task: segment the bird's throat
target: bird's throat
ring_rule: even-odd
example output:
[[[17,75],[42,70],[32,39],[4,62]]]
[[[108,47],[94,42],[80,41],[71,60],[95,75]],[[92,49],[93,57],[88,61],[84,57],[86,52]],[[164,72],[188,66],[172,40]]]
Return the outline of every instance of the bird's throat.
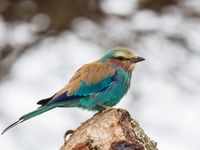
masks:
[[[109,58],[108,63],[113,65],[117,67],[119,67],[125,71],[129,74],[131,75],[132,73],[132,71],[134,68],[135,67],[134,64],[129,63],[131,62],[122,62],[117,60],[111,59],[110,60]]]

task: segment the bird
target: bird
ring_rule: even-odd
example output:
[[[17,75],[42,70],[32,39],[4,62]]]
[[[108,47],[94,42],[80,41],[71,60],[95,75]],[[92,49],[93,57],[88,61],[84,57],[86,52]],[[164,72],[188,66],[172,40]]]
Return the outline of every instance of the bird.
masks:
[[[22,116],[15,122],[3,130],[2,134],[3,134],[10,129],[19,124],[23,122],[41,114],[45,112],[53,109],[57,107],[76,107],[84,109],[91,111],[96,111],[100,112],[106,109],[111,108],[117,104],[127,92],[130,86],[131,81],[132,71],[135,69],[136,63],[146,60],[143,57],[137,56],[135,52],[126,48],[118,47],[110,49],[106,52],[104,56],[97,60],[90,63],[84,65],[74,73],[74,74],[67,84],[59,91],[55,94],[49,98],[43,99],[37,102],[40,106],[35,110]]]

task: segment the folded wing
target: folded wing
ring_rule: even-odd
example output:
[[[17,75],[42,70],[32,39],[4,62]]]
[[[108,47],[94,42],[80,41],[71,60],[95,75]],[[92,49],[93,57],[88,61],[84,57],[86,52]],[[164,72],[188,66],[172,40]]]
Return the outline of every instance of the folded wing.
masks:
[[[95,63],[87,64],[85,65],[75,72],[74,76],[71,79],[67,85],[63,87],[60,91],[56,93],[53,97],[39,101],[38,104],[42,105],[43,106],[55,103],[77,99],[78,99],[96,94],[105,90],[116,80],[116,72],[114,68],[108,65],[98,62],[93,62]]]

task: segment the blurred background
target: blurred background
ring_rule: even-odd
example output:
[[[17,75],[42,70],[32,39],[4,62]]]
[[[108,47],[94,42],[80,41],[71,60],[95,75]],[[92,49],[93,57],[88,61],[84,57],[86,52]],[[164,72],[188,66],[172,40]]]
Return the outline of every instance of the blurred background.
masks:
[[[145,57],[146,61],[139,64],[133,74],[132,84],[129,92],[117,106],[128,110],[131,114],[140,124],[149,136],[158,143],[158,148],[162,150],[199,150],[200,134],[200,43],[200,0],[123,0],[61,0],[57,1],[53,0],[0,0],[0,116],[0,130],[2,130],[11,123],[17,120],[20,116],[37,108],[36,102],[41,99],[51,96],[68,82],[74,71],[84,64],[92,61],[102,56],[107,49],[118,46],[133,49],[141,56]],[[80,123],[91,117],[94,113],[74,108],[67,109],[55,109],[40,116],[32,119],[14,128],[4,135],[0,137],[0,146],[7,150],[58,150],[63,143],[63,135],[66,130],[78,127]]]

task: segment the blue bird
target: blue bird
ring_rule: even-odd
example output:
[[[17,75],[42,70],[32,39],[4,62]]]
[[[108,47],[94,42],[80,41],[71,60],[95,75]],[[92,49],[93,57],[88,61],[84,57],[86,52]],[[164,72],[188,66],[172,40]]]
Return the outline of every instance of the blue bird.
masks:
[[[38,109],[26,114],[19,118],[20,119],[3,130],[2,134],[6,132],[9,129],[33,117],[41,114],[57,107],[77,107],[93,111],[102,111],[107,108],[116,105],[127,92],[130,86],[131,77],[133,69],[135,68],[135,64],[146,59],[138,56],[132,51],[125,48],[115,48],[110,50],[101,58],[91,63],[83,65],[81,68],[76,71],[74,75],[68,83],[59,91],[51,97],[46,99],[41,100],[36,104],[42,105]]]

